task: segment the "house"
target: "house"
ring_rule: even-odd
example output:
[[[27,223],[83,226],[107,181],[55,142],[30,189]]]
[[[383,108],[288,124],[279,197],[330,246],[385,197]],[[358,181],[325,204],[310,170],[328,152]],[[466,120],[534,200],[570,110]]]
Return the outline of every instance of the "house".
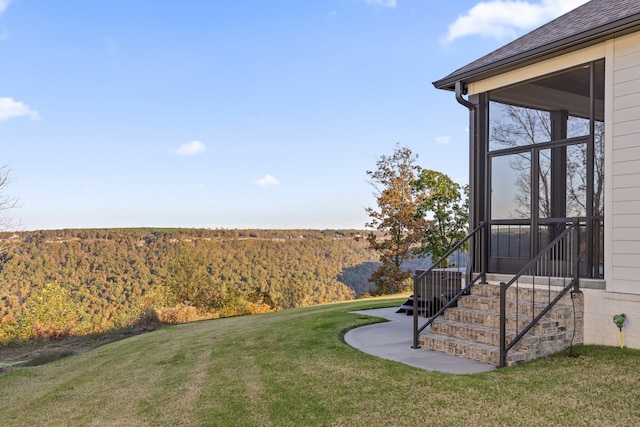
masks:
[[[582,340],[586,344],[620,345],[620,335],[612,316],[625,313],[624,345],[640,349],[640,2],[636,0],[593,0],[432,83],[436,88],[453,92],[457,101],[469,110],[470,138],[470,228],[485,227],[487,238],[478,248],[482,261],[474,264],[474,270],[493,275],[511,275],[517,272],[545,248],[575,220],[579,240],[578,273],[584,306]]]

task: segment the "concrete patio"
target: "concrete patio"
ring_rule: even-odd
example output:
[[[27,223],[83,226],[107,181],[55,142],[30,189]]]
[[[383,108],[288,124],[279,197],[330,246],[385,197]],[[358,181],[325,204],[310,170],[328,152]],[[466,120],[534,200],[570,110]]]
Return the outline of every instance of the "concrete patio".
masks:
[[[412,330],[413,316],[408,316],[404,313],[396,313],[399,307],[356,311],[354,313],[386,319],[388,322],[379,323],[356,328],[347,332],[344,338],[347,344],[363,352],[385,359],[395,361],[426,370],[455,374],[471,374],[490,371],[497,368],[495,366],[438,352],[411,348],[413,343],[413,334]]]

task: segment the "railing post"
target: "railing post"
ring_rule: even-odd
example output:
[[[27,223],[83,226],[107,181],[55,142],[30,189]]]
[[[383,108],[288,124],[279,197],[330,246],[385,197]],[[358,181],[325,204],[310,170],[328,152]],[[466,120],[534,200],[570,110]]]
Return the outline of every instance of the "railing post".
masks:
[[[489,234],[488,226],[486,222],[481,222],[482,227],[480,231],[480,248],[481,246],[480,255],[480,259],[482,276],[481,283],[483,284],[487,284],[486,273],[488,270],[488,254],[490,249],[488,244]]]
[[[506,367],[506,293],[507,287],[505,282],[500,282],[500,353],[499,355],[500,359],[499,363],[499,367]]]
[[[420,349],[419,343],[418,322],[418,276],[414,274],[413,283],[413,342],[412,349]]]
[[[579,220],[575,218],[573,225],[575,231],[576,239],[575,238],[576,243],[576,247],[575,251],[576,251],[574,262],[573,281],[574,286],[573,287],[573,292],[580,292],[579,284],[580,278],[579,279],[580,273],[580,248],[581,244],[580,231],[580,227]]]

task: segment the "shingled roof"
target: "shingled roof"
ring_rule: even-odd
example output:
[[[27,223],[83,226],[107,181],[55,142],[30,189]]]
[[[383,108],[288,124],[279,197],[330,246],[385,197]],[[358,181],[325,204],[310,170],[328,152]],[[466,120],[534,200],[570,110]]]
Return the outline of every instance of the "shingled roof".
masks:
[[[554,56],[589,46],[614,37],[640,30],[640,0],[593,0],[567,13],[475,61],[457,70],[445,77],[432,83],[436,88],[453,90],[457,81],[465,83],[478,80]]]

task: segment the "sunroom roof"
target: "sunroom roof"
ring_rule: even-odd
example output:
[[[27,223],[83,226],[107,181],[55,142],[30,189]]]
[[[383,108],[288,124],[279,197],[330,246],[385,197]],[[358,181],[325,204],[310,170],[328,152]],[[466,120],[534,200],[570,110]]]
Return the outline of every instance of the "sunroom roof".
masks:
[[[593,0],[567,13],[496,50],[432,83],[437,89],[453,90],[457,81],[465,83],[475,81],[535,62],[546,58],[582,48],[615,37],[640,30],[640,0]]]

